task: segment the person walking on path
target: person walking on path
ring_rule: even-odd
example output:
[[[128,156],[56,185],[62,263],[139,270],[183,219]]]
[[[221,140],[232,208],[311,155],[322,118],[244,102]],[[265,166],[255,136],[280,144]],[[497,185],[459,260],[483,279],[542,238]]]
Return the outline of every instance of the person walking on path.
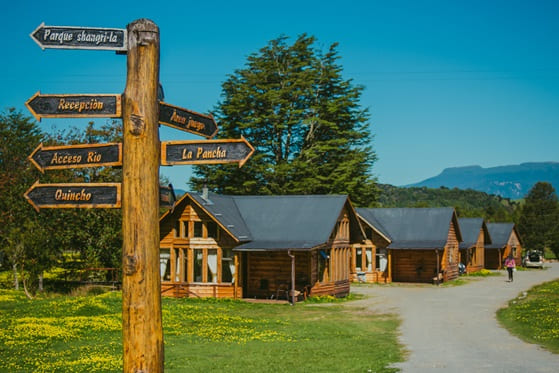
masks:
[[[508,280],[509,282],[513,282],[513,272],[515,268],[515,261],[513,256],[511,255],[513,254],[509,254],[509,255],[505,261],[505,267],[507,268],[508,274]]]

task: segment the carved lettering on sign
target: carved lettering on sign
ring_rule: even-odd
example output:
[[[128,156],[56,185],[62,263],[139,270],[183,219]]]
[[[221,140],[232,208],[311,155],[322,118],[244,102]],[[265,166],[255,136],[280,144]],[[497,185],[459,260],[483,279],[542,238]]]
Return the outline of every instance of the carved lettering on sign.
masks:
[[[59,154],[55,152],[52,158],[50,163],[51,165],[64,164],[79,164],[83,158],[79,155],[59,155]]]
[[[76,100],[68,101],[63,98],[59,100],[58,110],[65,111],[77,111],[81,113],[83,110],[90,111],[95,111],[95,110],[99,111],[103,110],[103,102],[97,100],[97,99],[93,98],[87,101],[82,101]]]
[[[222,159],[226,158],[227,154],[227,151],[218,146],[216,149],[212,150],[206,150],[202,147],[198,147],[197,150],[196,158],[199,159]]]
[[[86,193],[84,188],[79,192],[73,192],[70,190],[64,193],[62,189],[57,189],[55,193],[55,200],[60,201],[87,201],[91,200],[91,193]]]

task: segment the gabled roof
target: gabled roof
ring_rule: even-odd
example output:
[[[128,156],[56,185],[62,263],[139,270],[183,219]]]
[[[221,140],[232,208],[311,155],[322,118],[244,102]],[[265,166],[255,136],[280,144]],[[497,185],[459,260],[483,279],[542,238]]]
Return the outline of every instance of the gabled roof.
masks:
[[[177,203],[181,203],[184,198],[191,198],[195,203],[209,214],[241,244],[234,250],[279,250],[292,249],[297,250],[314,248],[328,242],[344,206],[348,206],[349,213],[354,215],[353,219],[359,224],[355,213],[346,195],[297,195],[275,196],[231,196],[208,193],[207,198],[198,193],[188,193]]]
[[[490,245],[486,245],[486,248],[493,249],[501,248],[507,245],[512,232],[515,227],[514,223],[510,222],[504,223],[487,223],[487,227],[492,239],[492,243]]]
[[[342,209],[348,200],[347,196],[335,195],[292,195],[290,196],[238,196],[232,197],[251,232],[253,240],[236,248],[237,250],[248,249],[309,249],[327,243],[334,229]]]
[[[240,242],[246,242],[252,240],[252,235],[243,218],[235,202],[234,198],[213,193],[208,193],[208,198],[204,199],[201,194],[193,193],[189,193],[193,200],[197,202],[199,206],[206,210],[213,217],[234,237]]]
[[[357,212],[360,217],[371,225],[377,227],[384,235],[389,237],[392,242],[387,247],[391,249],[428,249],[443,248],[446,244],[451,223],[455,224],[458,241],[462,241],[456,214],[453,208],[358,208]]]
[[[490,244],[492,241],[486,225],[483,218],[460,218],[458,219],[463,240],[460,244],[459,249],[467,249],[476,246],[477,242],[481,229],[483,229],[484,233],[484,245]]]

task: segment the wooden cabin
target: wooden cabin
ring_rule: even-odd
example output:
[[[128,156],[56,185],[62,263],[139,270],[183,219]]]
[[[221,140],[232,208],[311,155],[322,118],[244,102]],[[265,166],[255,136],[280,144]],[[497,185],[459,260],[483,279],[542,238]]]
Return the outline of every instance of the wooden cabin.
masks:
[[[286,299],[292,296],[303,297],[321,295],[346,296],[350,290],[350,262],[353,245],[367,245],[365,235],[354,210],[347,196],[318,195],[306,196],[227,196],[210,193],[205,195],[188,193],[177,202],[173,211],[167,212],[160,220],[161,241],[160,246],[162,294],[177,297],[210,297]]]
[[[460,260],[465,266],[467,274],[479,271],[485,267],[484,262],[485,264],[485,245],[491,244],[491,238],[488,231],[487,226],[482,218],[460,218],[459,221],[460,228],[463,240],[459,246]]]
[[[364,245],[354,245],[352,252],[352,257],[350,270],[352,279],[355,282],[380,283],[388,283],[392,282],[391,269],[391,259],[392,251],[387,248],[391,241],[386,232],[379,228],[380,224],[372,217],[365,219],[359,215],[359,211],[364,209],[357,209],[360,220],[365,232],[366,240]]]
[[[522,255],[522,245],[514,223],[487,223],[488,231],[491,237],[491,244],[485,246],[485,268],[490,269],[502,269],[505,261],[509,254],[512,254],[515,260],[517,266],[521,265]]]
[[[374,208],[372,209],[357,209],[359,217],[370,227],[375,227],[385,236],[384,245],[382,240],[373,240],[378,249],[384,249],[388,251],[388,272],[392,281],[397,282],[420,282],[429,283],[452,280],[458,276],[459,244],[462,240],[457,217],[453,208]]]

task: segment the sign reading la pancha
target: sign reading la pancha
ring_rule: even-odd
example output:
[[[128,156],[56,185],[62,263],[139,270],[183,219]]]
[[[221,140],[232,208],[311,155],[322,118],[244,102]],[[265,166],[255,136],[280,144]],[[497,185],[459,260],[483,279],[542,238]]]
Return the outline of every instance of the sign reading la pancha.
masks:
[[[170,141],[161,143],[161,165],[209,164],[239,163],[239,167],[243,166],[253,153],[254,149],[243,136],[241,139],[228,139],[197,141]]]

